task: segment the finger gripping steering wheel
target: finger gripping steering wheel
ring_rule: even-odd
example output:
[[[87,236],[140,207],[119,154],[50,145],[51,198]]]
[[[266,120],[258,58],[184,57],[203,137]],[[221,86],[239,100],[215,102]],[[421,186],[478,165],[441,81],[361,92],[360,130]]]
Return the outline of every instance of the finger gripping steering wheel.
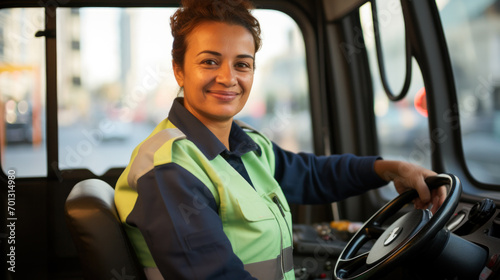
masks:
[[[333,272],[334,279],[343,280],[357,280],[370,278],[390,268],[418,252],[433,239],[440,230],[444,228],[447,222],[453,214],[458,204],[462,190],[460,180],[452,174],[440,174],[435,176],[429,177],[425,180],[430,189],[437,188],[444,185],[448,186],[448,193],[444,202],[433,216],[429,210],[416,209],[404,215],[386,229],[382,227],[383,223],[418,196],[417,192],[413,190],[403,193],[388,203],[373,215],[355,234],[344,249],[338,259]],[[376,240],[370,251],[357,256],[358,250],[369,240]]]

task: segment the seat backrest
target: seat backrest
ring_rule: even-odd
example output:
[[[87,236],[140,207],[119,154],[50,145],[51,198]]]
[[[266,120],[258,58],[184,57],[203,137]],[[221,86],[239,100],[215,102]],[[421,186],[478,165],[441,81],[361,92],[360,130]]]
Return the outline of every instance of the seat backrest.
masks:
[[[77,249],[82,266],[83,274],[86,279],[98,280],[123,279],[146,279],[144,272],[127,237],[117,213],[114,202],[114,189],[104,181],[96,179],[87,179],[76,184],[66,199],[65,208],[66,221]]]

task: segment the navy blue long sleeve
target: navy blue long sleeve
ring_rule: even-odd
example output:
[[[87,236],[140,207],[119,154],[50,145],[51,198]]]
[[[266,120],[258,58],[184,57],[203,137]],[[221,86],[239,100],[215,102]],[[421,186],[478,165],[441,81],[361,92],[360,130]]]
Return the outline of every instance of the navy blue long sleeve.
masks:
[[[374,162],[380,157],[359,157],[351,154],[347,154],[327,156],[318,156],[308,153],[293,153],[285,150],[273,143],[276,164],[274,177],[279,183],[289,203],[304,204],[314,204],[329,203],[347,198],[387,184],[387,182],[379,177],[373,170]]]

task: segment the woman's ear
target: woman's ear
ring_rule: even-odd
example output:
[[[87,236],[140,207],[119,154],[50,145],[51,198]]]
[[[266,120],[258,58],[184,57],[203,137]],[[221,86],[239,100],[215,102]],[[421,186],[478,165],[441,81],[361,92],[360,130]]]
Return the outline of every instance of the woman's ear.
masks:
[[[184,77],[182,67],[181,67],[176,63],[173,61],[172,60],[172,65],[175,78],[180,88],[181,86],[181,89],[184,85]]]

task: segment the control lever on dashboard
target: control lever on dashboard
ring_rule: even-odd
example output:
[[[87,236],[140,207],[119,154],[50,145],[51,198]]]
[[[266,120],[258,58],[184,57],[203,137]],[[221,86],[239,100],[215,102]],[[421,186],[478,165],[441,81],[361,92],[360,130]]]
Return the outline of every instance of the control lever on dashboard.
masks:
[[[469,214],[469,221],[477,225],[481,225],[487,222],[492,216],[495,212],[496,208],[496,205],[493,200],[487,198],[479,202],[474,205]]]
[[[496,205],[494,201],[490,199],[486,198],[481,201],[476,203],[471,209],[468,216],[468,220],[453,233],[457,234],[457,235],[461,236],[469,234],[473,232],[483,225],[492,217],[496,210]]]

